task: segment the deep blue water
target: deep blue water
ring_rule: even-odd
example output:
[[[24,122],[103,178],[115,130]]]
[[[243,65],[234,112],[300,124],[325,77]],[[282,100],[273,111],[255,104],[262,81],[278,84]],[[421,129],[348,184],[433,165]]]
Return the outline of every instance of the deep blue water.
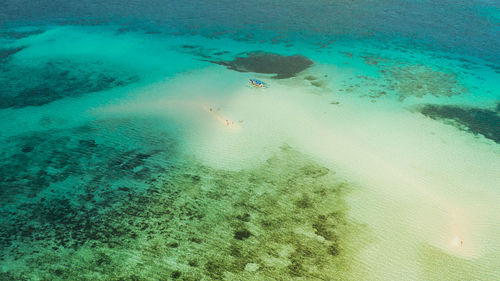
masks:
[[[320,42],[336,40],[337,36],[355,37],[378,37],[388,40],[401,40],[408,41],[412,44],[485,58],[495,63],[499,63],[500,37],[500,1],[460,0],[429,1],[419,0],[402,1],[390,0],[377,1],[369,0],[317,1],[225,1],[145,1],[85,1],[4,1],[0,10],[0,22],[7,25],[31,22],[73,22],[85,24],[94,24],[114,22],[152,26],[162,29],[179,29],[189,32],[209,34],[229,32],[239,34],[269,32],[271,37],[279,36],[295,38],[312,38]]]

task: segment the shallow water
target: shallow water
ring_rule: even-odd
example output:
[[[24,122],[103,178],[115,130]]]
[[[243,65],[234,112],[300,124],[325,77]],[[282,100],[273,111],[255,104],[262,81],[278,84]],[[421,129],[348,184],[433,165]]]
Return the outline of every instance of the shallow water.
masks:
[[[0,280],[496,280],[500,279],[500,168],[499,7],[495,1],[357,1],[282,2],[270,0],[244,4],[232,1],[148,3],[109,1],[104,4],[88,0],[77,2],[6,3],[0,10],[0,214]],[[249,78],[264,80],[265,88],[251,87]]]

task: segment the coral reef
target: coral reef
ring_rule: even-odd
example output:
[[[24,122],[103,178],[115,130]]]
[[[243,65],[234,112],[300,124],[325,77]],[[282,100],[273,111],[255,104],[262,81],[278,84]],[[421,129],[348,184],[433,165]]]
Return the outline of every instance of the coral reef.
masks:
[[[335,172],[319,165],[286,145],[263,164],[252,169],[237,171],[218,170],[202,165],[191,159],[178,156],[174,139],[163,136],[153,136],[155,130],[146,130],[138,136],[127,120],[107,120],[67,130],[54,130],[11,138],[6,142],[15,156],[2,154],[2,161],[7,162],[1,173],[9,179],[2,182],[3,198],[0,260],[3,264],[1,277],[19,280],[39,279],[46,280],[253,280],[345,280],[349,270],[344,239],[362,227],[347,218],[344,196],[350,189],[348,184],[336,178]],[[130,146],[117,145],[97,136],[113,128],[117,133],[149,140]],[[15,202],[4,198],[18,197]]]
[[[399,98],[402,100],[410,96],[422,97],[426,95],[441,96],[445,96],[449,97],[463,93],[467,91],[465,87],[460,85],[455,74],[453,73],[436,70],[428,66],[420,64],[415,64],[413,65],[395,65],[388,69],[383,71],[385,77],[388,81],[390,86],[399,94]]]
[[[213,59],[215,55],[216,56],[221,56],[229,53],[231,52],[226,51],[222,51],[215,48],[207,48],[203,46],[197,45],[193,45],[183,44],[185,45],[177,46],[173,47],[173,49],[179,52],[190,54],[204,59]]]
[[[348,93],[354,92],[358,89],[369,89],[369,94],[367,96],[373,100],[388,95],[396,95],[401,102],[410,97],[416,97],[421,98],[427,95],[439,97],[449,97],[466,93],[468,89],[460,83],[456,73],[450,70],[439,67],[422,64],[383,57],[373,54],[362,54],[360,56],[366,64],[375,67],[378,71],[380,77],[375,77],[362,75],[358,75],[355,80],[352,77],[343,82],[343,87],[340,91]],[[354,84],[354,80],[355,82],[362,81],[362,84]]]
[[[4,62],[5,61],[11,56],[19,52],[25,48],[23,47],[17,47],[19,48],[1,49],[0,50],[0,63]]]
[[[499,105],[497,105],[496,111],[487,109],[468,107],[463,107],[443,105],[425,105],[420,108],[421,113],[431,118],[438,120],[449,120],[453,122],[451,123],[459,128],[474,134],[480,134],[487,138],[492,140],[497,143],[500,143],[500,114],[498,109]]]
[[[313,61],[301,55],[286,56],[277,54],[258,51],[246,53],[246,57],[236,57],[231,61],[208,61],[213,63],[225,66],[229,69],[241,72],[251,72],[267,74],[277,74],[272,78],[279,79],[284,79],[294,77],[300,72],[310,67],[313,63]]]
[[[124,86],[135,82],[139,80],[138,76],[116,68],[110,65],[105,65],[101,62],[77,62],[64,59],[57,59],[44,62],[38,65],[28,66],[11,63],[2,65],[0,69],[0,100],[1,98],[0,108],[20,108],[28,106],[40,106],[67,97],[78,97],[88,93],[103,91],[116,87]],[[21,51],[16,49],[9,53]]]
[[[40,29],[36,29],[36,30],[25,31],[13,30],[9,30],[2,32],[0,32],[0,38],[4,37],[10,39],[20,39],[35,35],[41,34],[45,32],[45,31]]]

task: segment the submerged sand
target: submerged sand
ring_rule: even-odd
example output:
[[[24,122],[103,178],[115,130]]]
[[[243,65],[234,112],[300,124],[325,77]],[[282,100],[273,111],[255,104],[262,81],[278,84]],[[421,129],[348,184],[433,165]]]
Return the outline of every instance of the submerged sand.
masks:
[[[376,105],[358,98],[337,96],[338,103],[332,104],[327,96],[305,94],[303,89],[283,83],[262,91],[244,88],[227,89],[231,94],[229,98],[213,99],[210,91],[221,91],[205,87],[205,93],[191,92],[192,96],[159,99],[141,104],[138,100],[102,110],[115,113],[147,111],[174,118],[181,112],[190,112],[191,119],[180,121],[189,133],[185,149],[197,156],[209,166],[232,170],[244,169],[265,161],[284,140],[300,151],[312,156],[325,166],[336,171],[339,176],[356,184],[355,192],[348,197],[349,217],[366,225],[369,233],[353,239],[347,246],[352,270],[349,274],[355,279],[386,280],[405,274],[416,279],[438,278],[451,281],[463,275],[476,276],[491,281],[497,273],[499,243],[495,242],[498,234],[496,230],[498,190],[499,150],[495,143],[483,138],[477,139],[473,134],[423,116],[416,112],[393,106],[401,103]],[[201,104],[217,105],[227,117],[244,120],[239,129],[235,130],[204,113],[197,113]],[[195,80],[202,84],[217,78],[217,74],[210,75],[208,70],[177,80],[173,87],[186,94]],[[167,91],[170,86],[166,85],[154,90]],[[428,259],[440,260],[439,265]]]

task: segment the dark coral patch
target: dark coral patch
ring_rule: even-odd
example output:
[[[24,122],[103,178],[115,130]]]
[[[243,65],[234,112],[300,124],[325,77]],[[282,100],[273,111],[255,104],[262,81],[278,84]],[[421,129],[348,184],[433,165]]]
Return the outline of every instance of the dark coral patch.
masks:
[[[284,79],[294,77],[300,72],[306,69],[312,65],[313,61],[301,55],[286,56],[277,54],[257,51],[258,52],[250,52],[245,54],[248,56],[242,57],[237,57],[231,61],[209,61],[213,63],[225,66],[229,69],[241,72],[252,72],[266,74],[277,74],[272,78],[279,79]]]
[[[0,71],[0,87],[2,90],[0,93],[0,108],[20,108],[28,106],[41,106],[66,97],[78,97],[88,93],[103,91],[116,87],[124,86],[139,80],[138,76],[107,66],[99,66],[103,64],[98,62],[88,63],[78,63],[66,60],[51,61],[35,67],[18,65],[9,65]],[[14,49],[6,52],[3,56],[12,55],[22,49]]]
[[[11,39],[20,39],[28,37],[33,35],[37,35],[42,33],[45,31],[43,30],[22,31],[17,31],[12,30],[8,31],[0,33],[0,37],[5,37]]]
[[[17,47],[19,48],[1,49],[0,50],[0,62],[19,52],[25,48],[26,47]]]
[[[158,164],[174,155],[172,148],[173,142],[169,137],[155,142],[159,146],[140,147],[133,149],[110,143],[115,137],[104,138],[102,144],[95,142],[93,133],[112,128],[126,134],[131,138],[130,130],[135,131],[128,120],[116,119],[91,123],[84,127],[36,132],[1,140],[6,152],[0,153],[0,161],[4,163],[0,168],[0,225],[0,259],[9,258],[16,260],[32,254],[36,261],[33,266],[39,268],[44,256],[35,254],[49,250],[53,255],[62,255],[64,251],[77,251],[83,247],[101,249],[123,247],[130,244],[124,242],[146,235],[163,235],[167,230],[167,222],[170,218],[169,208],[171,203],[170,196],[166,198],[158,198],[156,189],[144,189],[145,183],[154,181],[159,173],[163,173],[164,168]],[[54,275],[66,280],[75,279],[74,272],[58,269],[59,264],[48,262],[44,280],[52,280]],[[94,264],[101,268],[114,268],[116,259],[108,254],[98,253]],[[114,186],[109,184],[117,180],[123,180],[133,188]],[[149,170],[138,175],[137,166],[147,166]],[[7,280],[28,280],[17,276]],[[158,211],[157,206],[162,206],[165,210]],[[145,124],[142,128],[147,133]]]
[[[212,59],[214,54],[219,56],[228,53],[227,51],[217,51],[217,49],[211,48],[207,48],[203,46],[199,45],[189,45],[185,44],[178,47],[174,47],[174,49],[180,52],[189,54],[200,57],[206,59]]]
[[[464,108],[456,106],[425,105],[420,110],[421,113],[429,117],[437,120],[444,119],[452,120],[462,128],[465,126],[466,130],[474,134],[479,134],[500,144],[500,116],[498,113],[498,104],[497,107],[497,112],[492,110],[477,108]]]
[[[174,271],[173,273],[172,271],[171,277],[175,279],[177,279],[181,276],[181,272],[179,271]]]
[[[216,52],[212,54],[218,56],[222,55],[230,53],[231,52],[225,51],[219,51],[221,52]]]
[[[7,139],[4,145],[5,149],[14,145],[13,154],[5,153],[0,155],[0,161],[4,164],[0,165],[0,202],[4,203],[20,195],[24,194],[35,198],[39,193],[52,184],[63,182],[82,175],[89,177],[95,176],[95,180],[89,186],[87,192],[93,192],[94,186],[102,186],[105,182],[120,178],[126,178],[137,180],[148,178],[152,173],[160,171],[162,167],[148,165],[149,161],[157,155],[166,152],[161,150],[122,150],[109,145],[98,145],[90,135],[93,130],[98,130],[112,126],[119,126],[127,121],[114,120],[98,124],[92,124],[90,131],[86,133],[82,133],[85,127],[78,127],[66,130],[51,130],[29,133]],[[125,187],[119,187],[119,191],[130,191]],[[78,137],[72,138],[67,135],[82,134]],[[149,169],[138,169],[145,165]]]
[[[235,239],[242,240],[249,238],[251,236],[251,232],[247,229],[241,229],[236,231],[235,230],[234,237]]]

